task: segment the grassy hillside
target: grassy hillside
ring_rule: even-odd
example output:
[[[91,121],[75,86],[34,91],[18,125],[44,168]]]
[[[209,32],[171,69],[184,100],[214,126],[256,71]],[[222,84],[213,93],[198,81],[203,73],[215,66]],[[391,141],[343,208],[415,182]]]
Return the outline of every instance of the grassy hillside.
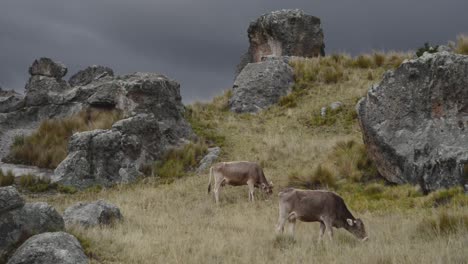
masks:
[[[157,178],[149,177],[135,184],[101,190],[96,189],[74,194],[59,194],[52,196],[29,198],[51,203],[61,211],[75,202],[105,199],[118,205],[124,214],[125,221],[110,228],[72,229],[73,233],[79,237],[94,263],[356,263],[468,263],[468,199],[459,188],[444,190],[424,196],[413,186],[389,186],[376,176],[375,169],[363,150],[361,136],[354,112],[355,102],[365,94],[371,84],[378,81],[385,71],[398,65],[408,55],[402,54],[374,54],[354,58],[341,55],[291,62],[297,73],[294,92],[272,108],[256,115],[230,113],[227,109],[228,92],[207,104],[197,103],[188,108],[188,118],[196,131],[206,139],[208,145],[221,145],[223,150],[220,160],[249,160],[261,163],[267,177],[275,183],[275,194],[268,199],[257,192],[257,202],[249,204],[247,187],[227,187],[221,190],[221,205],[215,206],[212,196],[206,193],[208,175],[188,175],[169,184],[163,184]],[[298,223],[295,240],[285,236],[275,236],[274,231],[278,215],[277,191],[288,185],[333,189],[344,197],[355,216],[363,219],[370,237],[369,242],[361,243],[344,230],[335,231],[335,241],[317,242],[319,223]],[[320,109],[336,100],[344,103],[342,110],[331,112],[323,119],[320,115]]]

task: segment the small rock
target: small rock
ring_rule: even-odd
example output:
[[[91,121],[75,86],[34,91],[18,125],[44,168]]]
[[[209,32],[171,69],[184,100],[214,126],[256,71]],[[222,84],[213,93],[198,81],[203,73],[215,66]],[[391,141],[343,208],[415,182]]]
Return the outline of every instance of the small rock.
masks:
[[[321,116],[324,117],[326,116],[327,108],[328,107],[322,107],[320,113]]]
[[[450,53],[453,52],[453,48],[449,46],[445,45],[439,45],[437,49],[437,52],[441,52],[445,51]]]
[[[93,66],[88,67],[85,69],[80,71],[75,74],[69,79],[69,83],[72,87],[77,86],[82,86],[87,85],[92,82],[96,80],[98,80],[104,77],[109,76],[111,77],[115,75],[112,69],[108,67],[102,66],[93,65]]]
[[[343,103],[339,101],[337,101],[330,104],[330,109],[332,110],[336,110],[342,107],[343,105]]]
[[[64,219],[67,226],[72,225],[80,225],[86,227],[90,227],[100,225],[109,225],[117,221],[121,221],[123,217],[118,207],[103,200],[99,200],[94,202],[88,203],[84,203],[80,202],[66,209],[64,213]]]
[[[9,260],[7,264],[66,264],[88,264],[88,259],[84,252],[82,247],[77,239],[73,236],[64,232],[55,232],[53,233],[43,233],[29,238],[24,244],[20,246]]]
[[[15,188],[11,186],[7,186],[9,187],[0,187],[0,215],[4,212],[24,206],[24,199],[23,199]]]
[[[35,60],[32,65],[29,69],[29,72],[31,76],[39,75],[42,76],[52,77],[58,79],[60,79],[67,74],[67,67],[63,64],[59,62],[55,62],[49,58],[40,58],[39,60]]]
[[[212,165],[214,161],[218,158],[221,152],[221,148],[219,147],[208,148],[208,153],[200,162],[200,164],[196,171],[198,173],[200,173],[204,171]]]

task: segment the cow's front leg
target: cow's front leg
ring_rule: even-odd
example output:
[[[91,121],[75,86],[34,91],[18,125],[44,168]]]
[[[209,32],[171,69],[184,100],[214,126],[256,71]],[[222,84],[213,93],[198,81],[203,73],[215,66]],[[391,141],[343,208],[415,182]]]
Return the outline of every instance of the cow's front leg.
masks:
[[[254,193],[255,187],[253,182],[252,181],[248,181],[247,183],[249,190],[249,201],[255,202],[254,201]]]
[[[327,230],[328,235],[331,241],[333,240],[333,229],[331,221],[325,221],[325,226]]]

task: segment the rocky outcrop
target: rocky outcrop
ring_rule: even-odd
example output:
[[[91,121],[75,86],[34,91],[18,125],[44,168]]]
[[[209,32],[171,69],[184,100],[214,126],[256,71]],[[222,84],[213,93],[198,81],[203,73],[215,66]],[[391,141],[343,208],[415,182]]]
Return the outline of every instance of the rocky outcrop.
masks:
[[[55,232],[53,233],[45,233],[34,236],[30,238],[20,247],[16,251],[13,256],[9,259],[8,264],[23,264],[27,263],[40,264],[87,264],[88,260],[79,241],[73,236],[64,232]]]
[[[0,113],[6,113],[10,112],[15,111],[23,107],[24,103],[23,98],[23,96],[19,94],[12,90],[10,91],[3,90],[0,86]]]
[[[35,60],[29,69],[29,72],[31,76],[43,76],[50,77],[58,79],[60,79],[66,75],[67,71],[67,67],[63,64],[59,62],[55,62],[49,58],[40,58],[39,60]]]
[[[0,212],[0,262],[4,262],[9,253],[10,253],[26,239],[33,235],[45,232],[63,230],[64,228],[64,221],[57,211],[46,203],[25,203],[14,187],[0,187],[0,205],[2,206]]]
[[[252,113],[257,112],[268,107],[273,104],[277,103],[281,97],[287,95],[291,90],[294,79],[294,71],[289,65],[282,60],[278,59],[279,60],[269,60],[261,62],[248,64],[237,77],[232,90],[233,94],[229,101],[230,110],[239,113],[247,112]]]
[[[141,114],[130,118],[118,121],[110,130],[97,130],[78,133],[74,134],[70,140],[69,145],[69,154],[65,160],[59,165],[55,171],[54,181],[59,182],[65,185],[71,185],[80,188],[85,188],[97,184],[105,186],[110,186],[117,183],[127,183],[135,181],[140,174],[139,170],[141,165],[159,158],[167,143],[160,131],[159,125],[157,120],[154,116],[146,114]]]
[[[26,93],[23,106],[16,111],[0,114],[0,142],[11,143],[16,135],[13,131],[32,131],[44,119],[67,117],[86,109],[93,108],[118,109],[125,119],[109,130],[87,132],[75,135],[70,143],[69,154],[56,170],[56,179],[64,183],[81,187],[96,184],[110,185],[119,182],[131,182],[140,174],[138,170],[142,164],[158,158],[168,148],[182,144],[195,137],[190,125],[184,118],[184,108],[180,94],[180,85],[175,81],[163,75],[152,73],[137,73],[121,76],[113,76],[112,69],[100,66],[93,66],[77,73],[70,78],[71,85],[62,79],[66,71],[66,67],[49,59],[43,58],[34,62],[30,69],[31,76],[26,86]],[[0,146],[0,159],[6,155],[5,148]],[[4,106],[0,98],[0,110]]]
[[[106,225],[110,225],[123,219],[123,217],[118,207],[103,200],[99,200],[94,202],[88,203],[84,203],[80,202],[66,209],[64,213],[64,221],[67,226],[72,225],[80,225],[84,227],[89,227]]]
[[[221,148],[219,147],[214,147],[212,148],[208,148],[208,153],[204,156],[202,160],[200,161],[199,166],[196,171],[198,173],[200,173],[204,171],[210,167],[216,160],[219,156],[221,152]]]
[[[237,73],[240,73],[244,66],[253,62],[260,62],[264,56],[272,55],[275,56],[294,56],[307,57],[324,56],[324,38],[320,18],[305,14],[302,10],[280,10],[263,15],[259,18],[251,23],[248,29],[249,47],[248,52],[243,56],[241,61],[237,68]]]
[[[115,75],[112,69],[108,67],[102,66],[93,65],[93,66],[88,67],[85,69],[80,71],[75,74],[69,79],[69,83],[72,87],[77,86],[82,86],[87,85],[92,82],[100,79],[104,77],[109,76],[111,77]]]
[[[419,184],[425,192],[442,188],[463,185],[467,180],[464,170],[468,160],[468,56],[453,54],[444,51],[432,54],[427,53],[417,59],[404,62],[398,69],[386,73],[380,84],[373,86],[368,92],[367,96],[358,103],[357,108],[359,119],[368,153],[375,163],[380,174],[393,183],[402,184],[406,183]]]

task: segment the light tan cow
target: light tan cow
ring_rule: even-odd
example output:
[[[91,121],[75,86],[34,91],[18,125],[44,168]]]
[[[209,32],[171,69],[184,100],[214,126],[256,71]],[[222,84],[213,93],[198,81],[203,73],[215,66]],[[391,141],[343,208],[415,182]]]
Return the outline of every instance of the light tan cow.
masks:
[[[210,169],[208,188],[208,194],[211,190],[211,180],[214,176],[214,194],[216,203],[219,203],[219,194],[221,186],[228,184],[234,186],[248,185],[249,189],[249,200],[254,202],[254,191],[255,187],[259,188],[267,194],[272,194],[273,183],[267,181],[260,165],[254,162],[242,161],[236,161],[232,162],[223,162],[213,165]]]
[[[333,227],[338,228],[344,228],[355,236],[364,241],[368,238],[363,222],[359,219],[354,217],[348,209],[343,199],[337,194],[333,192],[322,190],[304,190],[289,188],[279,192],[279,218],[277,228],[277,233],[282,233],[287,220],[289,221],[291,234],[294,235],[294,231],[296,220],[307,222],[320,222],[320,229],[319,240],[321,240],[326,229],[331,239],[333,235]]]

